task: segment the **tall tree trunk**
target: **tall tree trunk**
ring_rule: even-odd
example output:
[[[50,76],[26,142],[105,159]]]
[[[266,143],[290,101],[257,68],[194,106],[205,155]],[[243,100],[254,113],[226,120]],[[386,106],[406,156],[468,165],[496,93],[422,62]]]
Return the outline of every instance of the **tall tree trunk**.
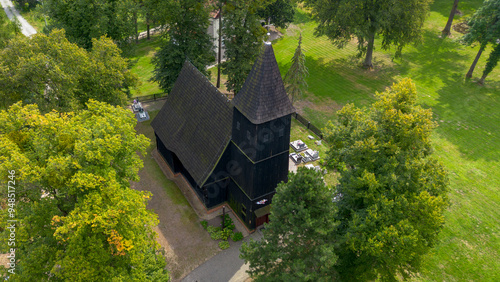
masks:
[[[459,0],[455,0],[451,11],[449,17],[449,18],[445,27],[442,31],[442,37],[447,37],[451,32],[451,28],[455,13],[456,13],[457,8]]]
[[[149,16],[150,15],[146,14],[146,18],[147,30],[147,40],[150,40],[150,27]]]
[[[220,88],[221,65],[221,61],[222,41],[222,4],[223,3],[219,2],[220,7],[219,12],[219,18],[218,37],[218,66],[217,64],[218,69],[217,78],[217,82],[216,87],[219,88]]]
[[[467,74],[466,75],[466,79],[470,79],[471,78],[476,65],[480,57],[486,46],[486,44],[483,45],[482,44],[477,54],[475,59],[472,64]]]
[[[139,41],[138,26],[137,12],[135,10],[133,13],[135,27],[135,31],[136,43],[140,42]]]
[[[372,69],[373,67],[372,61],[373,51],[374,46],[375,32],[372,32],[369,37],[368,42],[367,50],[365,60],[363,64],[363,67],[368,69]]]

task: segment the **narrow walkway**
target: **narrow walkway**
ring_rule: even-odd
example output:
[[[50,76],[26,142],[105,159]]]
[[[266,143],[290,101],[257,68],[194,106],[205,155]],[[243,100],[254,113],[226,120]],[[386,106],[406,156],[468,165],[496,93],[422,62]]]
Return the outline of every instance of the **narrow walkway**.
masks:
[[[30,36],[37,33],[37,32],[20,14],[16,9],[13,4],[10,0],[0,0],[0,2],[9,19],[12,20],[15,16],[21,25],[21,30],[24,35],[29,37]]]
[[[247,242],[250,240],[261,240],[262,236],[261,232],[258,231],[253,233],[242,241],[236,242],[229,240],[231,246],[230,248],[219,253],[195,269],[184,278],[181,282],[201,282],[205,281],[208,282],[219,281],[240,282],[249,281],[249,275],[245,272],[249,269],[249,265],[244,263],[244,261],[239,256],[240,252],[239,250],[243,242]]]

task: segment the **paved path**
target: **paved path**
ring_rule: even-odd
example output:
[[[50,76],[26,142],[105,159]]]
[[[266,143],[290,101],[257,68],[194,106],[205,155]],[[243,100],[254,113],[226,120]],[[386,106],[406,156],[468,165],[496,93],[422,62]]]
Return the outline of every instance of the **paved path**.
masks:
[[[243,260],[239,258],[239,250],[243,242],[249,241],[250,239],[259,240],[263,237],[260,231],[256,231],[242,241],[237,242],[233,242],[230,240],[231,247],[219,253],[197,268],[187,275],[181,282],[223,282],[227,281],[234,282],[241,282],[246,281],[250,278],[246,272],[248,269],[248,264],[244,264]]]
[[[15,8],[13,4],[10,0],[0,0],[0,2],[6,13],[9,19],[12,20],[15,16],[21,24],[21,29],[22,33],[26,36],[30,36],[37,33],[37,32],[20,14]]]

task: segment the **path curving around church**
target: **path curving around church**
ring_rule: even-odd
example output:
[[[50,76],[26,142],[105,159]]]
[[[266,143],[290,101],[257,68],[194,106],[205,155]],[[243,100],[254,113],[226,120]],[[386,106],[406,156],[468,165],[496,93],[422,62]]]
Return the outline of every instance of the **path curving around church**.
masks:
[[[11,20],[15,17],[20,22],[21,26],[21,30],[24,35],[28,37],[37,33],[37,31],[22,17],[13,4],[10,0],[0,0],[0,2],[8,18]]]

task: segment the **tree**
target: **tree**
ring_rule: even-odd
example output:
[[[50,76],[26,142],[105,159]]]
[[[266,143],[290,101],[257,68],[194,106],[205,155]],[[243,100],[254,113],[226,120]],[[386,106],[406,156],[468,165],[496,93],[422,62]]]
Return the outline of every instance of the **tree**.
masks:
[[[484,81],[487,76],[496,66],[497,65],[500,58],[500,43],[497,43],[494,47],[493,51],[490,54],[487,60],[487,63],[482,75],[482,76],[478,82],[480,85],[484,84]]]
[[[20,24],[17,19],[16,17],[14,21],[9,20],[6,14],[2,12],[1,14],[0,12],[0,49],[6,48],[5,47],[10,39],[14,38],[16,35],[21,34],[21,29]]]
[[[70,0],[46,0],[45,4],[50,21],[49,29],[57,28],[66,30],[66,35],[70,41],[86,49],[92,48],[92,39],[106,35],[118,43],[125,43],[130,37],[134,35],[134,11],[135,3],[131,0],[80,0],[76,1]]]
[[[207,32],[209,21],[209,11],[203,0],[183,0],[170,3],[169,13],[166,18],[169,28],[166,34],[165,42],[161,48],[156,54],[152,61],[155,66],[152,79],[153,81],[157,81],[159,85],[165,92],[169,92],[173,86],[182,68],[184,62],[187,58],[202,74],[209,75],[205,67],[214,61],[215,56],[213,44]]]
[[[222,65],[222,73],[228,76],[225,84],[228,91],[233,91],[236,95],[242,87],[259,53],[266,31],[260,24],[258,16],[256,12],[264,4],[259,1],[250,2],[241,0],[235,0],[231,1],[227,1],[223,9],[223,23],[222,30],[225,49],[225,55],[227,59]]]
[[[308,70],[305,64],[305,56],[302,51],[301,46],[302,37],[300,34],[298,46],[295,51],[294,55],[292,59],[292,64],[285,77],[284,81],[285,89],[291,100],[292,104],[303,96],[304,92],[307,88],[307,83],[304,78],[308,75]]]
[[[296,173],[290,174],[288,183],[279,183],[273,200],[270,218],[270,222],[263,231],[263,237],[261,241],[251,241],[247,244],[242,245],[240,257],[250,264],[249,274],[258,281],[331,281],[335,275],[333,267],[337,258],[333,251],[333,242],[330,237],[337,224],[333,220],[335,213],[335,207],[332,201],[334,193],[324,184],[321,174],[301,166]]]
[[[269,18],[271,23],[278,27],[283,28],[287,28],[288,24],[292,22],[294,17],[295,11],[295,7],[296,3],[291,0],[277,0],[258,10],[258,15],[266,21],[266,23]]]
[[[1,204],[4,208],[8,199],[15,199],[13,217],[3,211],[1,215],[1,227],[7,226],[6,219],[15,219],[16,235],[14,245],[8,246],[6,230],[2,230],[0,248],[3,254],[8,248],[15,248],[17,262],[15,275],[9,277],[15,281],[37,281],[54,280],[69,281],[150,281],[154,277],[160,281],[168,281],[168,274],[165,270],[165,259],[159,251],[159,246],[155,239],[156,233],[151,229],[158,224],[157,215],[146,209],[147,200],[152,194],[134,190],[129,187],[129,181],[138,181],[138,170],[144,165],[136,152],[143,154],[150,141],[142,135],[136,135],[134,128],[136,122],[131,111],[91,100],[85,110],[68,113],[51,112],[44,115],[33,105],[14,104],[6,111],[0,111],[0,172],[2,185],[7,188],[7,180],[13,180],[8,184],[16,189],[11,191],[1,189]]]
[[[435,124],[432,120],[432,112],[416,105],[417,95],[415,86],[410,79],[404,79],[381,94],[377,94],[377,101],[367,110],[360,110],[349,104],[338,112],[338,122],[328,124],[326,131],[326,139],[331,146],[328,156],[328,163],[337,165],[340,169],[340,177],[337,189],[337,202],[338,212],[336,218],[340,223],[334,237],[337,243],[336,252],[339,257],[338,271],[343,280],[395,280],[398,275],[405,277],[418,270],[421,258],[437,241],[437,237],[444,224],[444,212],[447,206],[448,179],[444,168],[432,155],[430,136]]]
[[[483,4],[468,21],[469,31],[461,40],[467,45],[471,45],[477,42],[480,46],[479,50],[466,76],[467,79],[471,78],[476,65],[483,51],[484,51],[488,44],[495,44],[500,36],[500,0],[486,0]]]
[[[432,0],[411,0],[407,1],[391,0],[310,0],[305,0],[306,5],[312,8],[312,13],[318,22],[318,26],[315,32],[316,36],[326,35],[337,47],[342,48],[351,41],[353,36],[357,39],[359,55],[365,55],[363,66],[367,68],[373,68],[372,55],[374,48],[374,43],[376,35],[382,36],[382,49],[389,49],[391,45],[396,45],[396,56],[400,55],[403,47],[407,44],[413,42],[419,42],[421,38],[421,31],[424,20],[429,11],[429,6]]]
[[[445,27],[442,31],[442,37],[446,37],[451,34],[450,33],[453,20],[457,10],[459,0],[454,0],[454,4],[453,5],[450,13],[449,18]]]
[[[5,107],[21,100],[31,103],[37,103],[44,113],[53,109],[65,111],[82,108],[90,98],[116,105],[124,105],[126,101],[128,88],[137,86],[138,78],[129,71],[127,61],[120,56],[121,50],[108,38],[93,39],[94,47],[90,52],[69,42],[65,37],[64,30],[54,30],[48,35],[38,33],[31,38],[25,37],[18,37],[10,42],[7,48],[0,50],[0,92],[4,98]]]

